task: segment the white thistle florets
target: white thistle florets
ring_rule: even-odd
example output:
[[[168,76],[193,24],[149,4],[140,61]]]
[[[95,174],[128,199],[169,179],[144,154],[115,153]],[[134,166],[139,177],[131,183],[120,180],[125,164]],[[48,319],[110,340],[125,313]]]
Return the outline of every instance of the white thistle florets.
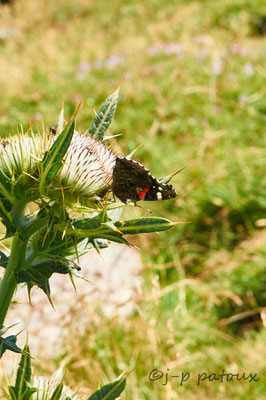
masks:
[[[51,378],[50,379],[42,376],[34,376],[33,379],[32,385],[33,387],[38,389],[38,391],[32,395],[32,400],[46,400],[50,398],[60,383],[58,380]],[[65,385],[64,385],[62,393],[60,397],[61,398],[56,397],[60,400],[64,400],[68,398],[72,400],[79,400],[79,398],[75,395],[71,389],[70,389]]]
[[[106,190],[109,188],[112,182],[112,174],[115,163],[116,157],[106,146],[104,143],[89,136],[80,134],[75,131],[73,138],[66,155],[64,165],[60,173],[60,178],[63,184],[85,195],[91,196],[95,193]]]
[[[94,197],[104,194],[110,189],[112,182],[112,174],[115,163],[116,157],[104,143],[86,134],[82,134],[75,131],[71,142],[63,160],[63,164],[53,180],[50,184],[50,188],[59,189],[64,191],[64,198],[69,192],[76,200],[85,197]],[[24,176],[29,178],[25,183],[25,190],[35,187],[41,173],[40,163],[44,156],[45,152],[50,149],[57,136],[51,134],[45,133],[43,135],[23,134],[0,141],[0,170],[5,174],[8,179],[15,181]]]

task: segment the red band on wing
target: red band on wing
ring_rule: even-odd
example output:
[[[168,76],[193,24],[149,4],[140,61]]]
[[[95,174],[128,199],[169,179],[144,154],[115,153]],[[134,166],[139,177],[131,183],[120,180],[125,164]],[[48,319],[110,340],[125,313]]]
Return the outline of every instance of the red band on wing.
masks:
[[[149,188],[147,188],[145,189],[138,194],[138,198],[141,199],[145,199],[146,194],[149,190]]]

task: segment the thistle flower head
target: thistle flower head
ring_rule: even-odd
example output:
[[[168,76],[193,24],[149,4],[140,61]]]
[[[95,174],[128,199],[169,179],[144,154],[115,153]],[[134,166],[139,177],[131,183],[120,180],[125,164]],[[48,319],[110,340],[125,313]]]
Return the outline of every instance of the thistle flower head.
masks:
[[[64,187],[68,187],[72,190],[83,195],[89,196],[106,191],[111,186],[112,178],[112,174],[115,163],[116,156],[107,147],[104,143],[87,135],[82,135],[75,131],[72,141],[66,154],[64,165],[58,177],[59,181],[63,184]]]
[[[87,134],[82,134],[75,131],[71,142],[67,150],[61,167],[56,175],[46,188],[47,193],[52,201],[54,196],[63,191],[65,200],[68,201],[68,194],[70,194],[72,199],[92,198],[106,193],[110,188],[112,180],[112,173],[114,166],[116,157],[111,151],[103,142],[92,137]],[[35,200],[40,196],[38,183],[42,174],[41,162],[46,154],[56,140],[56,136],[46,133],[42,135],[24,134],[0,141],[0,169],[9,181],[13,181],[13,185],[20,180],[20,191],[14,191],[15,200],[28,194],[34,195]]]
[[[52,132],[34,135],[32,131],[0,141],[0,199],[7,199],[12,205],[22,200],[25,204],[34,201],[48,199],[48,202],[55,201],[70,206],[78,203],[87,205],[87,203],[94,204],[111,189],[112,175],[116,157],[102,141],[104,135],[115,113],[118,97],[118,89],[112,95],[108,97],[99,110],[85,135],[75,131],[75,116],[64,126],[63,108],[57,121],[55,134]]]
[[[61,382],[57,380],[52,378],[48,378],[41,376],[35,376],[34,375],[32,384],[34,388],[38,389],[37,390],[32,396],[32,400],[46,400],[52,398],[52,396],[56,389],[60,383]],[[72,390],[70,389],[65,385],[63,385],[63,389],[61,394],[60,397],[55,397],[59,400],[64,400],[69,399],[74,400],[78,400],[78,397],[74,394]]]

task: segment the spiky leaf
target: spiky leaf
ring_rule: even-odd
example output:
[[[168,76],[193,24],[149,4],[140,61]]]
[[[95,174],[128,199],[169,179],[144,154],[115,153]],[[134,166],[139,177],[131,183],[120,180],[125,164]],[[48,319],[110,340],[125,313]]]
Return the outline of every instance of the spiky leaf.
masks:
[[[2,268],[6,268],[6,267],[8,263],[9,257],[4,254],[4,253],[0,251],[0,266],[4,267]]]
[[[99,111],[92,122],[89,128],[89,134],[94,137],[95,137],[100,140],[102,140],[114,116],[117,107],[119,91],[119,87],[114,93],[107,98],[101,106]]]
[[[43,173],[41,178],[40,187],[42,189],[45,183],[49,184],[63,164],[62,161],[69,146],[71,142],[73,136],[75,125],[75,120],[73,117],[68,123],[64,129],[55,141],[52,146],[45,154],[43,158],[42,163]]]
[[[121,377],[110,383],[105,385],[92,394],[87,400],[114,400],[118,398],[118,397],[125,388],[126,384],[126,378],[125,376],[121,376]]]
[[[1,197],[0,198],[0,214],[1,222],[5,225],[6,229],[6,233],[5,238],[10,237],[14,235],[16,231],[16,227],[14,225],[12,221],[12,216],[11,216],[13,205],[10,201],[5,198]]]
[[[63,390],[64,385],[63,385],[62,381],[56,388],[53,393],[51,397],[51,400],[60,400]]]
[[[30,291],[34,285],[35,285],[42,289],[49,299],[50,301],[50,289],[49,280],[53,273],[66,274],[77,275],[77,269],[71,265],[67,265],[51,259],[51,260],[44,262],[34,266],[25,271],[19,271],[18,276],[18,283],[27,283],[28,289]]]
[[[8,387],[10,395],[13,400],[29,400],[32,396],[38,389],[31,387],[31,359],[30,355],[29,346],[25,345],[21,358],[18,369],[17,370],[16,381],[14,386],[10,386]]]
[[[118,230],[124,234],[134,234],[147,233],[163,231],[167,230],[173,227],[175,224],[168,220],[168,219],[156,217],[142,217],[124,221],[116,221],[115,224]]]
[[[121,233],[115,226],[108,222],[101,222],[97,216],[96,218],[90,219],[76,220],[73,224],[73,228],[69,228],[79,237],[88,238],[90,242],[96,239],[105,239],[116,242],[127,244],[126,240],[123,238]]]
[[[5,338],[1,337],[0,340],[0,358],[1,358],[5,351],[8,350],[12,351],[16,353],[21,353],[22,351],[16,344],[17,337],[15,335],[11,335]]]
[[[9,200],[11,203],[13,200],[11,194],[10,194],[12,186],[10,182],[10,180],[1,169],[0,172],[0,190],[1,196],[2,194],[4,198]]]

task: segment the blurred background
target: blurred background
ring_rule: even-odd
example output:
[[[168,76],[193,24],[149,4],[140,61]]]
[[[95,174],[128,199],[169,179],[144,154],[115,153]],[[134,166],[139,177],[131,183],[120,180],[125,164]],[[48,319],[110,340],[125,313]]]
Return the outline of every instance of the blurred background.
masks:
[[[263,399],[265,394],[266,261],[265,134],[265,56],[266,8],[263,0],[186,1],[182,0],[114,0],[110,2],[102,0],[15,0],[11,3],[0,1],[0,131],[3,137],[16,133],[19,125],[26,131],[32,123],[36,132],[54,125],[64,99],[67,120],[71,116],[79,102],[83,104],[78,116],[77,125],[80,131],[85,131],[103,100],[115,90],[124,78],[117,112],[108,134],[123,134],[112,141],[112,148],[118,155],[126,155],[142,144],[133,157],[149,168],[157,178],[187,167],[172,180],[180,195],[171,201],[142,204],[158,215],[176,221],[192,221],[164,233],[137,237],[130,241],[141,249],[141,287],[133,293],[134,306],[126,316],[119,312],[105,313],[101,304],[79,304],[88,317],[85,323],[80,314],[73,312],[56,357],[38,362],[36,353],[36,372],[51,374],[63,362],[66,367],[66,382],[84,395],[114,378],[127,368],[134,368],[129,377],[124,399],[159,400],[211,398],[216,399]],[[220,374],[222,370],[233,373],[258,373],[260,382],[237,382],[205,381],[198,387],[195,378],[201,372]],[[155,368],[176,375],[189,371],[193,377],[181,387],[179,379],[169,379],[168,385],[149,381],[148,374]],[[146,211],[129,208],[128,215],[149,215]],[[102,265],[99,273],[109,281]],[[69,298],[69,303],[75,302],[74,292]],[[114,291],[120,292],[119,278]],[[123,265],[118,272],[123,276]]]

